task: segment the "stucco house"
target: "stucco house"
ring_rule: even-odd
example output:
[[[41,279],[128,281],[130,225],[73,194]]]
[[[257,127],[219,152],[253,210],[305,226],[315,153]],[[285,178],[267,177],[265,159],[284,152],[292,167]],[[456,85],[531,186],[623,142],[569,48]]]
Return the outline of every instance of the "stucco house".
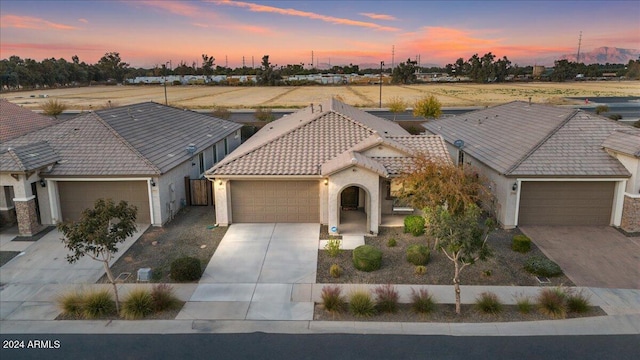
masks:
[[[77,219],[83,209],[92,207],[97,198],[111,198],[116,201],[125,200],[138,207],[138,223],[160,226],[169,221],[186,202],[185,178],[200,179],[208,169],[240,145],[240,124],[151,102],[83,113],[76,117],[3,142],[0,146],[0,204],[5,214],[15,213],[21,235],[33,235],[47,225],[60,221]],[[9,116],[0,120],[12,128],[17,121],[24,121],[24,117]],[[40,116],[25,109],[21,109],[35,117]],[[2,107],[16,105],[3,102]]]
[[[216,207],[216,220],[222,225],[251,222],[294,222],[327,224],[331,233],[340,233],[342,213],[346,211],[360,211],[365,213],[366,232],[377,233],[383,217],[394,213],[394,200],[391,194],[391,180],[403,170],[408,158],[419,152],[436,159],[448,161],[448,154],[443,139],[438,135],[411,135],[394,122],[377,117],[333,99],[322,104],[315,104],[268,124],[222,161],[208,171],[206,177],[213,181]]]
[[[582,110],[517,101],[456,116],[432,121],[424,124],[429,133],[442,135],[453,160],[461,166],[473,165],[485,176],[495,196],[495,207],[499,223],[506,228],[529,225],[607,225],[620,226],[629,231],[638,231],[639,186],[638,167],[640,144],[637,129]]]

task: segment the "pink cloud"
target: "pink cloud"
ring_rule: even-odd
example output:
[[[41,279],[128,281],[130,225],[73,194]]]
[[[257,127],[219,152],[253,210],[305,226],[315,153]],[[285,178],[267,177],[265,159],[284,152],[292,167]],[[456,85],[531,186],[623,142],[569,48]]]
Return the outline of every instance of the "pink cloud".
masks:
[[[188,17],[197,17],[202,14],[202,10],[195,6],[189,4],[185,2],[177,1],[152,1],[147,0],[143,1],[135,1],[134,4],[142,4],[147,6],[161,9],[167,11],[171,12],[171,13]],[[212,16],[212,13],[208,14]]]
[[[391,15],[382,14],[370,13],[359,13],[359,14],[370,18],[376,20],[384,20],[391,21],[398,20],[397,18]]]
[[[81,18],[77,20],[80,22],[86,24],[90,23],[89,22],[87,19]]]
[[[11,15],[3,15],[0,19],[0,27],[7,28],[32,29],[39,30],[49,29],[62,30],[77,30],[78,28],[73,26],[57,23],[52,22],[39,18],[27,16]]]
[[[400,29],[392,27],[383,26],[373,23],[330,16],[288,8],[281,8],[270,6],[239,1],[221,0],[214,0],[210,2],[220,5],[225,5],[246,8],[253,12],[275,13],[281,15],[302,17],[317,20],[319,20],[335,24],[355,26],[384,31],[399,31]]]

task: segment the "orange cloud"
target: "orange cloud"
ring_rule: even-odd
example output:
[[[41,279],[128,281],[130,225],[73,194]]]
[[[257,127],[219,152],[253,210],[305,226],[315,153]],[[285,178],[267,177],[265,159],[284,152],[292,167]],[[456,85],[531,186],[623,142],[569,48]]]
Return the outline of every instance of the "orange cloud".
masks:
[[[12,15],[3,15],[0,19],[0,27],[5,28],[33,29],[40,30],[46,29],[65,30],[77,30],[78,28],[73,26],[57,23],[52,22],[39,18],[26,16]]]
[[[282,8],[239,1],[221,0],[214,0],[213,3],[220,5],[225,5],[246,8],[253,12],[257,12],[274,13],[282,15],[302,17],[312,19],[319,20],[335,24],[355,26],[384,31],[399,31],[400,29],[392,27],[382,26],[374,23],[354,20],[323,15],[311,12],[302,11],[289,8]]]
[[[391,15],[382,14],[370,13],[359,13],[359,15],[362,15],[370,18],[376,20],[386,20],[391,21],[398,20],[397,18]]]

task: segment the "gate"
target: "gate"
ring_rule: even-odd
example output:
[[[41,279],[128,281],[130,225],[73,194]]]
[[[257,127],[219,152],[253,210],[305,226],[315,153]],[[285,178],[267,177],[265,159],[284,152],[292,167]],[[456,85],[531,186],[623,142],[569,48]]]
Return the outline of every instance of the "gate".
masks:
[[[185,178],[185,183],[188,196],[188,205],[193,206],[209,206],[213,205],[212,184],[209,180],[205,179],[191,179]]]

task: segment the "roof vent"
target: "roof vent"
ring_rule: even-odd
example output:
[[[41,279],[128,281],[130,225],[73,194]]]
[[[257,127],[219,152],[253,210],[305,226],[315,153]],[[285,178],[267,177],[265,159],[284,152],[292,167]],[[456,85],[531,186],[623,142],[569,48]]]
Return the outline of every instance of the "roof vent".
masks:
[[[310,104],[311,112],[312,113],[314,113],[314,107],[313,103]]]
[[[195,144],[191,143],[186,147],[186,151],[190,154],[194,154],[196,152],[197,148]]]

